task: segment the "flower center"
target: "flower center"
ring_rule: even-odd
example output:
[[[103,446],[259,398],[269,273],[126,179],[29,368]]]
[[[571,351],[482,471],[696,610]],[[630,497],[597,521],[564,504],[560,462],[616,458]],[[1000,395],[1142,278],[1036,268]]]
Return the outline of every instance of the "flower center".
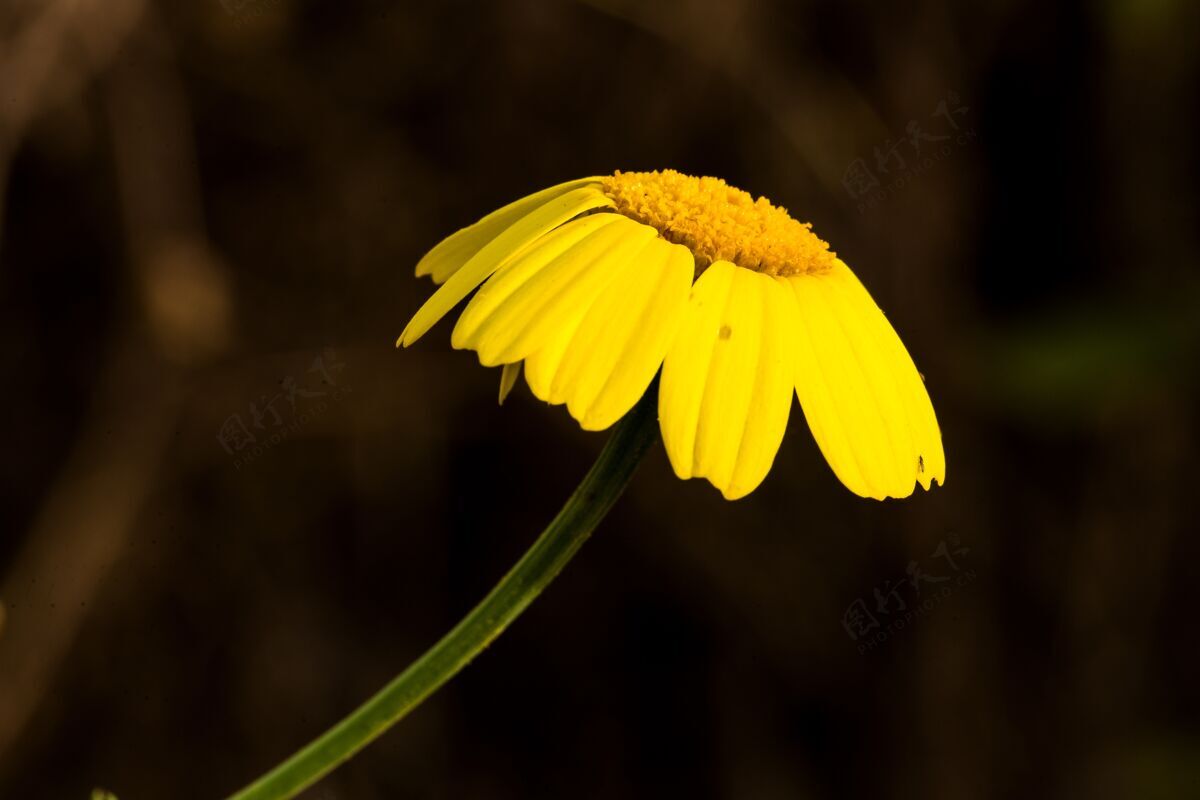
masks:
[[[785,276],[824,272],[831,268],[836,257],[827,244],[811,231],[811,224],[793,220],[785,209],[772,205],[764,196],[758,199],[718,178],[689,176],[673,170],[648,172],[618,172],[601,180],[601,189],[614,203],[619,213],[657,229],[666,240],[688,247],[695,256],[697,276],[713,262],[723,259],[741,267],[771,275]]]

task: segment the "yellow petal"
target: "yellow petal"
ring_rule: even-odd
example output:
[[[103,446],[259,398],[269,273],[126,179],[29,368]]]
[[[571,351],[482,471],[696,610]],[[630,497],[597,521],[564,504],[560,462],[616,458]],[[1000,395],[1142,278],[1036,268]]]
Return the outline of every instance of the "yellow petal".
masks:
[[[517,362],[503,365],[499,390],[498,403],[502,405],[512,390],[521,373],[521,362]]]
[[[546,237],[519,257],[511,261],[481,288],[461,315],[452,337],[453,346],[463,348],[474,346],[479,325],[506,299],[534,273],[603,226],[617,221],[621,217],[613,214],[595,214],[568,223]],[[550,383],[580,320],[575,319],[567,321],[550,334],[541,349],[526,359],[524,370],[527,382],[535,396],[544,400],[549,397]]]
[[[829,273],[785,278],[796,300],[800,334],[797,344],[796,391],[815,440],[838,478],[857,495],[879,499],[910,496],[917,481],[927,490],[933,480],[944,483],[945,463],[940,433],[924,383],[895,331],[859,281],[840,260]]]
[[[664,443],[673,468],[680,478],[705,477],[730,500],[744,496],[758,486],[769,471],[782,440],[790,410],[794,371],[795,306],[780,280],[718,260],[696,281],[682,324],[665,359],[660,387],[659,408]]]
[[[458,270],[454,272],[412,318],[397,342],[409,347],[449,311],[515,254],[550,231],[586,211],[612,205],[611,201],[594,186],[587,185],[570,191],[544,203],[517,220],[486,244]]]
[[[529,358],[568,326],[575,325],[595,300],[614,279],[622,266],[635,257],[658,235],[655,229],[614,214],[612,220],[539,269],[528,271],[514,267],[505,280],[498,280],[495,292],[504,298],[476,325],[476,316],[471,316],[472,331],[456,333],[452,340],[453,346],[475,349],[482,364],[489,366]],[[480,300],[480,306],[492,307],[494,294]]]
[[[584,258],[600,242],[602,248],[604,240],[588,241],[603,228],[625,218],[615,214],[600,213],[590,215],[568,222],[540,239],[515,257],[509,260],[484,284],[468,303],[456,323],[451,340],[455,348],[468,349],[477,347],[480,328],[494,315],[499,307],[538,273],[561,258],[568,260]]]
[[[539,398],[552,403],[566,402],[570,413],[587,430],[603,430],[619,420],[643,395],[658,370],[686,310],[695,264],[689,249],[656,237],[632,260],[616,267],[614,280],[596,298],[576,325],[567,347],[557,339],[545,358],[556,363],[548,390],[543,379],[539,384]],[[541,354],[534,354],[529,361],[542,361]],[[539,362],[538,370],[549,371]]]
[[[532,393],[540,399],[550,403],[552,381],[583,316],[562,325],[548,337],[542,347],[525,360],[525,377]]]
[[[572,190],[599,182],[601,178],[592,177],[565,182],[524,197],[493,212],[475,223],[452,234],[435,246],[417,263],[416,276],[430,275],[436,284],[441,284],[463,265],[485,245],[521,218],[539,206]]]

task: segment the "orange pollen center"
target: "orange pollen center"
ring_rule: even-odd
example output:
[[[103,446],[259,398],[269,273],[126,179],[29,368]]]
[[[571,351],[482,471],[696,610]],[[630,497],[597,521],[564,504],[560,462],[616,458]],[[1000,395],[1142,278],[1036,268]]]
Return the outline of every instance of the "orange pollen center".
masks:
[[[671,170],[648,172],[618,172],[601,180],[601,189],[614,203],[617,212],[656,229],[667,240],[687,247],[695,256],[698,275],[715,261],[724,260],[741,267],[771,275],[783,276],[825,272],[832,267],[836,257],[827,244],[813,233],[810,224],[795,221],[785,209],[772,205],[764,196],[755,200],[750,194],[715,177],[694,177]]]

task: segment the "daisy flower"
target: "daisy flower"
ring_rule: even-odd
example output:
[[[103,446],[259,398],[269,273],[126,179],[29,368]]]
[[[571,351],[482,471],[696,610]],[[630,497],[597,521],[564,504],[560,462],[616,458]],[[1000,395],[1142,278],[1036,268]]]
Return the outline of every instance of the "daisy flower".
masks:
[[[682,479],[704,477],[731,501],[752,492],[768,474],[787,426],[794,391],[818,447],[841,482],[860,497],[899,498],[944,482],[945,462],[939,428],[924,382],[897,334],[855,275],[806,224],[793,220],[785,210],[712,177],[694,177],[666,170],[584,178],[557,185],[511,203],[442,241],[420,260],[415,271],[441,285],[406,326],[397,343],[409,347],[474,291],[451,335],[454,348],[474,350],[483,366],[502,366],[501,398],[511,388],[521,367],[533,395],[551,404],[563,404],[585,430],[606,430],[635,405],[661,370],[658,416],[663,440],[674,472]]]
[[[420,260],[415,271],[441,285],[405,327],[397,344],[411,345],[473,292],[452,333],[453,347],[474,350],[484,366],[502,366],[501,399],[510,391],[522,367],[533,394],[550,404],[563,404],[585,430],[602,430],[621,420],[583,481],[532,546],[481,602],[431,648],[349,715],[235,795],[232,800],[275,800],[294,797],[394,725],[457,673],[504,631],[562,570],[619,498],[659,428],[671,463],[679,478],[705,477],[730,500],[745,496],[765,480],[783,438],[795,393],[822,453],[840,480],[859,496],[900,498],[944,480],[945,464],[939,429],[923,380],[894,330],[848,267],[804,224],[793,220],[786,211],[718,180],[656,170],[586,178],[554,186],[510,204],[442,241]],[[649,388],[660,371],[657,421]]]

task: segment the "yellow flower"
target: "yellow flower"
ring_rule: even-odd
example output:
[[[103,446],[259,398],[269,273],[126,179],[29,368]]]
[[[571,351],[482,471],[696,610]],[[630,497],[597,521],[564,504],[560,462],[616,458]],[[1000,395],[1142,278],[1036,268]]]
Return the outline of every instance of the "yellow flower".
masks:
[[[397,344],[411,345],[481,284],[454,327],[452,346],[474,350],[484,366],[504,366],[501,397],[510,389],[523,361],[527,383],[539,399],[566,407],[584,429],[601,431],[620,419],[644,393],[661,367],[658,414],[670,463],[680,478],[705,477],[730,500],[749,494],[766,477],[782,440],[795,391],[814,437],[837,477],[857,495],[876,498],[909,496],[914,484],[944,483],[945,462],[939,428],[922,379],[896,333],[853,273],[809,228],[763,198],[756,199],[716,178],[695,178],[670,170],[585,178],[561,184],[512,203],[442,241],[418,263],[416,275],[430,275],[440,287],[408,323]]]

